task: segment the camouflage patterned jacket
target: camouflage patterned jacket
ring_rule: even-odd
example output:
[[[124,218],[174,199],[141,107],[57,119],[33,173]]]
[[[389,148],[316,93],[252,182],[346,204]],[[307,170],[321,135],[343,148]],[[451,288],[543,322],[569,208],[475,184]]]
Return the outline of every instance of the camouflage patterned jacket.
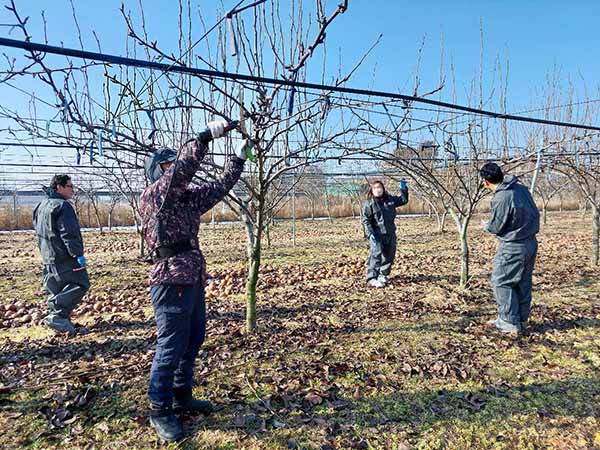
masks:
[[[140,199],[140,212],[142,225],[148,249],[152,252],[158,247],[188,240],[192,243],[193,249],[156,261],[150,274],[149,285],[165,284],[192,285],[199,281],[205,272],[205,261],[198,244],[198,234],[201,216],[222,200],[239,179],[242,173],[244,161],[234,156],[228,161],[222,174],[214,181],[206,181],[198,185],[190,184],[208,148],[200,143],[191,143],[183,149],[177,161],[154,183],[148,186],[142,193]]]

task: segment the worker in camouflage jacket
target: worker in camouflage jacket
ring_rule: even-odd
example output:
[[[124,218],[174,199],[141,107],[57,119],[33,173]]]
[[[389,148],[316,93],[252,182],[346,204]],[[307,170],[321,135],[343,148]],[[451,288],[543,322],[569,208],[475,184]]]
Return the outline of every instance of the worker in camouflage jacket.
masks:
[[[192,395],[192,384],[194,363],[205,336],[205,295],[204,286],[205,260],[199,247],[198,234],[201,216],[222,200],[240,178],[250,143],[244,141],[234,156],[229,159],[222,174],[213,181],[202,181],[192,185],[192,180],[207,152],[207,145],[198,139],[186,144],[179,154],[169,149],[159,150],[150,155],[146,163],[146,173],[151,183],[141,194],[140,211],[145,239],[152,256],[154,264],[150,274],[150,294],[157,325],[157,338],[156,351],[151,368],[148,393],[151,407],[150,422],[162,440],[171,441],[179,440],[183,434],[179,413],[184,411],[208,414],[214,409],[210,402],[194,399]],[[224,135],[227,122],[217,121],[208,123],[211,138],[218,138]]]
[[[395,223],[396,209],[408,203],[409,195],[406,180],[401,180],[400,185],[401,196],[395,196],[387,193],[384,185],[380,180],[372,183],[368,194],[369,198],[363,207],[362,222],[366,235],[369,239],[370,245],[370,254],[367,264],[367,281],[370,286],[380,288],[386,285],[396,253],[396,227]]]
[[[483,221],[482,225],[486,231],[495,235],[500,243],[493,261],[493,269],[491,278],[495,299],[498,305],[498,317],[488,323],[504,333],[518,333],[524,331],[527,326],[532,302],[532,278],[538,247],[536,235],[539,231],[539,211],[528,189],[513,175],[505,175],[497,164],[489,162],[485,164],[480,171],[484,186],[493,192],[493,198],[491,204],[491,217],[489,221]]]
[[[91,286],[86,268],[86,259],[84,255],[84,246],[78,218],[73,207],[69,202],[74,194],[74,188],[71,179],[68,175],[55,175],[52,180],[50,186],[44,189],[46,198],[36,206],[33,212],[33,224],[37,235],[39,247],[43,262],[43,280],[44,288],[50,295],[48,301],[48,315],[43,319],[43,323],[56,331],[71,334],[76,330],[70,320],[70,315]]]

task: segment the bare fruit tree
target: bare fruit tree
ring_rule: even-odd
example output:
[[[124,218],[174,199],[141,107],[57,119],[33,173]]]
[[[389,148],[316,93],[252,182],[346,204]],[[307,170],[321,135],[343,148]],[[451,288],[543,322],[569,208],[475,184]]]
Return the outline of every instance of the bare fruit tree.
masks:
[[[577,186],[585,200],[591,205],[592,211],[592,241],[591,262],[595,265],[600,264],[600,152],[596,149],[600,148],[600,144],[597,138],[589,137],[582,141],[581,140],[561,145],[558,153],[550,164],[553,168],[561,173]]]
[[[548,207],[551,201],[557,197],[569,187],[569,179],[560,173],[547,169],[542,171],[541,175],[538,179],[534,191],[541,203],[543,225],[547,224]]]
[[[349,116],[339,125],[345,106],[330,100],[330,92],[296,88],[293,84],[313,76],[325,79],[327,62],[326,31],[348,10],[347,0],[329,10],[320,0],[311,7],[298,0],[284,10],[278,2],[256,2],[249,6],[224,12],[215,26],[204,30],[201,38],[193,40],[197,20],[192,21],[191,5],[179,1],[178,47],[176,52],[161,47],[146,27],[142,7],[136,15],[122,6],[121,12],[126,28],[126,56],[159,61],[172,67],[194,67],[199,62],[211,69],[226,72],[246,72],[260,76],[265,74],[291,82],[291,86],[275,86],[214,76],[199,76],[168,70],[150,71],[136,67],[57,57],[31,50],[0,74],[5,82],[28,78],[55,100],[43,105],[38,97],[31,98],[28,116],[0,107],[0,117],[12,120],[19,128],[16,139],[26,144],[32,137],[77,149],[77,165],[108,167],[140,168],[144,157],[157,147],[179,148],[201,130],[206,122],[215,118],[240,119],[241,136],[232,133],[228,138],[214,143],[204,163],[201,178],[211,177],[222,169],[225,160],[243,137],[254,143],[254,161],[247,163],[240,185],[229,199],[241,215],[247,233],[248,269],[246,288],[246,328],[251,332],[257,325],[256,290],[261,262],[263,235],[274,213],[288,196],[293,184],[281,181],[293,172],[299,181],[307,167],[340,156],[340,137],[358,131],[358,119]],[[27,41],[34,39],[28,30],[28,19],[20,16],[15,4],[10,4],[15,26]],[[333,84],[342,86],[365,60],[361,57],[347,73],[336,78]],[[77,14],[73,9],[73,15],[78,31]],[[97,38],[97,47],[101,52],[101,40]],[[202,25],[208,17],[201,15]]]

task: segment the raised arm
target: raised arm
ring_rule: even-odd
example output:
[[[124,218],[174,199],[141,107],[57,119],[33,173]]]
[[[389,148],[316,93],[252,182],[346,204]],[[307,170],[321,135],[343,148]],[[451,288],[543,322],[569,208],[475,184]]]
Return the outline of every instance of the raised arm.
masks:
[[[409,199],[409,195],[408,188],[407,188],[400,190],[400,195],[398,196],[391,196],[392,199],[396,208],[404,205],[408,203]]]
[[[161,161],[154,159],[149,160],[146,170],[153,175],[158,171],[157,180],[144,191],[144,195],[152,199],[159,204],[169,203],[175,200],[184,194],[192,180],[207,152],[207,145],[200,140],[196,139],[187,143],[182,149],[175,160],[169,160],[173,163],[163,174],[160,163],[166,161]],[[213,139],[223,136],[227,122],[223,121],[209,122],[207,126]],[[156,158],[157,152],[153,156]]]
[[[401,179],[399,183],[400,195],[398,196],[390,196],[396,208],[404,205],[408,203],[409,199],[408,185],[405,179]]]
[[[190,188],[194,199],[194,204],[200,214],[204,214],[221,201],[237,182],[240,178],[244,165],[245,161],[234,155],[225,166],[224,172],[212,181],[206,181]]]
[[[223,199],[227,193],[231,190],[240,178],[243,170],[244,164],[252,146],[250,141],[244,140],[237,149],[236,154],[227,163],[222,174],[212,181],[205,181],[190,189],[193,194],[194,204],[200,214],[204,214]]]

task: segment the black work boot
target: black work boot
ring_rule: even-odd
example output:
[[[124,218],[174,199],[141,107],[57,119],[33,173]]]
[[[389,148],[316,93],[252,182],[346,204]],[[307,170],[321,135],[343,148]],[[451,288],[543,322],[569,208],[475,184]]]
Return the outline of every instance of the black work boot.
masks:
[[[161,440],[169,442],[174,442],[180,440],[183,436],[183,429],[179,418],[170,410],[168,411],[151,411],[149,420],[151,425],[155,430]]]
[[[48,314],[42,321],[42,323],[56,331],[62,333],[67,333],[71,335],[75,334],[75,328],[68,318],[61,317],[63,316]]]
[[[215,411],[211,402],[204,400],[198,400],[193,397],[191,389],[179,388],[175,388],[174,392],[173,409],[175,413],[180,413],[184,412],[191,413],[196,413],[208,415]]]

